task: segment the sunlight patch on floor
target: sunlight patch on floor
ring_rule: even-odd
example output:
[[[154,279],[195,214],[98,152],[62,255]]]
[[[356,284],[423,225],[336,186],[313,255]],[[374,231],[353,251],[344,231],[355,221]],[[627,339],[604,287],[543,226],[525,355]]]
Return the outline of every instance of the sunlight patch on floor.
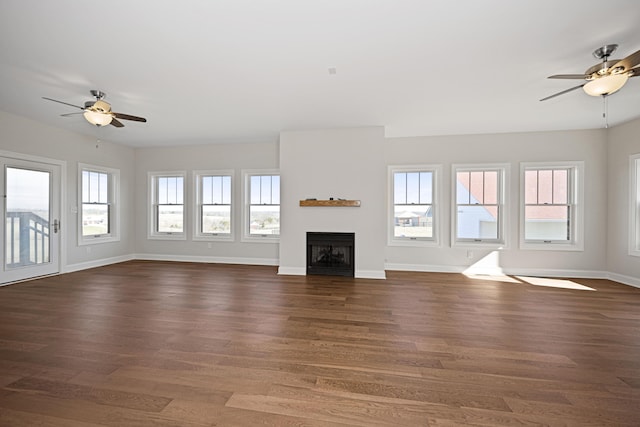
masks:
[[[468,267],[463,273],[468,276],[473,275],[493,276],[498,277],[504,276],[504,274],[500,264],[500,252],[497,250],[490,252],[486,255]]]
[[[471,279],[517,284],[527,284],[535,286],[568,289],[577,290],[596,291],[596,289],[583,285],[568,279],[562,279],[522,276],[513,276],[494,274],[490,275],[484,274],[473,274],[465,272],[464,275]]]
[[[515,276],[518,279],[523,282],[536,286],[578,290],[596,291],[596,289],[577,283],[571,280],[566,279],[562,279],[546,278],[537,277]]]
[[[467,277],[473,279],[518,284],[527,284],[535,286],[576,290],[596,291],[596,289],[583,285],[568,279],[560,279],[539,277],[521,276],[510,276],[504,273],[500,263],[500,252],[498,250],[490,252],[463,271],[463,274]]]
[[[515,283],[517,284],[522,282],[512,277],[504,275],[488,275],[478,274],[462,273],[467,277],[472,279],[501,282],[508,283]]]

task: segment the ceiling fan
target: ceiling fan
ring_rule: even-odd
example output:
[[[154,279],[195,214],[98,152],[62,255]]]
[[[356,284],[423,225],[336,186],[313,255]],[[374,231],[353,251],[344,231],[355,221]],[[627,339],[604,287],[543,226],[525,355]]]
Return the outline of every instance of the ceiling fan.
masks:
[[[90,93],[95,97],[96,101],[89,101],[85,102],[84,107],[79,106],[65,102],[46,97],[43,97],[43,99],[52,101],[78,108],[84,112],[82,113],[87,121],[92,124],[98,126],[105,126],[110,124],[120,128],[125,126],[117,119],[129,120],[141,122],[147,122],[145,118],[135,116],[111,111],[111,107],[110,104],[103,100],[107,94],[99,90],[91,90]],[[80,114],[81,112],[62,114],[62,116],[69,116],[71,115]]]
[[[572,91],[581,88],[589,95],[594,96],[605,96],[610,95],[622,88],[629,78],[640,75],[640,49],[632,54],[621,60],[609,60],[610,55],[614,53],[618,46],[617,44],[610,44],[596,49],[593,53],[594,57],[603,61],[591,67],[582,74],[566,74],[554,75],[547,77],[550,79],[568,79],[587,80],[582,84],[543,98],[539,101],[544,101]]]

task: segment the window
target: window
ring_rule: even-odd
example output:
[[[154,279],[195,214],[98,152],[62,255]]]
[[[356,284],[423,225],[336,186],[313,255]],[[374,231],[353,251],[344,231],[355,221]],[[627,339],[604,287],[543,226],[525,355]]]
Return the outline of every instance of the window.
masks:
[[[194,227],[194,240],[233,240],[232,213],[232,171],[195,171],[195,197],[196,203]]]
[[[558,163],[522,163],[521,168],[521,215],[520,238],[521,248],[530,249],[579,249],[580,245],[579,238],[581,231],[580,223],[582,215],[579,200],[578,186],[581,164],[576,162],[566,162]]]
[[[453,220],[455,224],[453,242],[460,244],[494,244],[503,245],[505,241],[504,235],[506,214],[505,213],[504,198],[508,165],[464,166],[454,166],[455,197],[454,216]]]
[[[436,185],[440,168],[439,166],[412,166],[400,167],[390,166],[389,171],[391,204],[389,234],[389,245],[418,245],[433,244],[438,242],[438,225],[439,219],[437,214],[436,195]]]
[[[78,244],[82,245],[115,241],[119,241],[118,225],[119,218],[118,201],[119,170],[79,163],[78,168],[79,198]]]
[[[150,182],[150,230],[149,237],[160,239],[172,239],[183,240],[186,238],[185,233],[185,219],[184,198],[185,172],[155,172],[149,174]]]
[[[244,171],[243,174],[245,183],[244,192],[245,205],[244,216],[244,230],[243,237],[245,240],[266,241],[279,238],[280,230],[280,177],[278,172],[272,171]]]
[[[630,229],[629,248],[629,254],[633,256],[640,256],[640,154],[630,156],[629,166],[630,180],[630,218],[629,225]]]

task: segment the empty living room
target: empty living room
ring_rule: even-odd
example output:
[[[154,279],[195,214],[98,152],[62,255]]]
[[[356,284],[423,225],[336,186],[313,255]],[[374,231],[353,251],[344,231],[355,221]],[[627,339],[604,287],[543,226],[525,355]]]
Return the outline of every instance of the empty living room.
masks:
[[[640,5],[637,1],[577,2],[484,0],[449,2],[408,0],[240,1],[129,2],[113,0],[106,9],[93,2],[2,0],[0,6],[0,190],[0,426],[638,426],[640,401],[640,136]]]

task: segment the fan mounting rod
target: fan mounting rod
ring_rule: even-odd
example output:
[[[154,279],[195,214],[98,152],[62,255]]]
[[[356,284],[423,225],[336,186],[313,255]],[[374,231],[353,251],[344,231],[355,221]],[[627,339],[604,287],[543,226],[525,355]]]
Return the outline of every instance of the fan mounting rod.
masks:
[[[106,93],[99,90],[90,90],[90,93],[98,100],[102,100],[106,95]]]
[[[618,46],[617,44],[611,44],[600,47],[593,52],[593,56],[598,59],[603,59],[601,60],[606,61],[609,56],[614,53]]]

